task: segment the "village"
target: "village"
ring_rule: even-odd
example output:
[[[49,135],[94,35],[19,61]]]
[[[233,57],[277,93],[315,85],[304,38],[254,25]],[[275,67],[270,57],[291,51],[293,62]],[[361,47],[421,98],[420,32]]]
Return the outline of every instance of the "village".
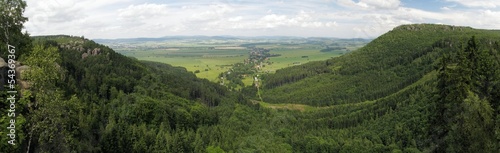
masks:
[[[258,87],[258,73],[270,73],[268,72],[263,72],[261,68],[274,63],[269,61],[271,57],[275,57],[282,56],[279,54],[271,54],[269,49],[253,47],[248,47],[249,51],[249,57],[242,62],[244,63],[238,63],[234,64],[232,68],[226,72],[221,73],[219,76],[221,85],[224,85],[231,89],[235,89],[240,87],[244,87],[245,85],[242,80],[246,78],[250,78],[253,79],[253,84]]]

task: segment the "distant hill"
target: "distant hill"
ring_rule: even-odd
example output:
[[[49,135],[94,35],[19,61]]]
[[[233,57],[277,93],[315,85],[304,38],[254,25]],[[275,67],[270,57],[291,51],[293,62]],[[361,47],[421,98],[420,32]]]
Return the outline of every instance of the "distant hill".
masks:
[[[155,38],[129,38],[107,39],[92,39],[95,41],[99,43],[107,44],[112,43],[120,43],[143,42],[160,42],[164,41],[185,40],[195,40],[199,41],[204,40],[225,40],[229,41],[234,40],[256,40],[263,41],[267,40],[271,41],[286,40],[322,40],[326,39],[330,40],[333,38],[315,37],[306,37],[284,36],[203,36],[199,35],[201,36],[167,36]],[[354,38],[351,40],[364,40],[366,39],[358,38]],[[350,40],[352,39],[348,39],[334,38],[337,39],[346,40]],[[371,39],[367,39],[365,40],[369,40]]]
[[[291,106],[296,103],[319,107],[308,108],[314,110],[300,118],[309,125],[305,127],[333,130],[319,130],[325,132],[334,132],[330,134],[316,134],[322,136],[327,135],[341,144],[338,148],[344,151],[353,152],[406,152],[498,152],[500,148],[500,102],[500,31],[475,29],[467,27],[427,24],[412,24],[399,26],[377,38],[362,48],[349,54],[324,61],[314,62],[279,70],[274,74],[262,76],[264,88],[259,91],[263,101],[278,106]],[[344,133],[353,139],[345,143],[336,138]]]
[[[375,39],[364,47],[347,55],[325,61],[307,63],[302,65],[278,70],[275,74],[264,76],[264,91],[263,97],[266,102],[277,103],[296,103],[323,106],[361,102],[379,99],[395,93],[419,80],[425,75],[434,70],[437,60],[446,52],[456,52],[473,34],[483,43],[498,41],[500,37],[500,31],[473,29],[469,27],[463,27],[444,25],[416,24],[399,26]]]

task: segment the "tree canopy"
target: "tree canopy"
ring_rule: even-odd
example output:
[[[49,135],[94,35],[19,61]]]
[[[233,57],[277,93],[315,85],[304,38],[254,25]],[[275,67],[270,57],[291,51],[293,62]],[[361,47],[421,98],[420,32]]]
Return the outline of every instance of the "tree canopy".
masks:
[[[246,87],[239,91],[230,90],[226,87],[198,77],[184,68],[155,62],[141,61],[121,55],[110,48],[85,38],[61,35],[28,37],[27,33],[22,33],[22,24],[27,20],[21,15],[27,4],[18,0],[1,0],[2,48],[9,44],[20,48],[18,61],[29,67],[22,77],[31,86],[27,88],[16,87],[21,93],[17,105],[16,128],[17,146],[8,144],[5,130],[10,124],[7,116],[0,117],[1,135],[0,152],[231,152],[468,152],[500,152],[500,57],[499,32],[444,25],[418,24],[400,26],[372,41],[367,46],[340,57],[324,61],[312,62],[279,70],[274,74],[262,75],[263,88]],[[10,104],[3,100],[0,104],[0,114],[8,114]],[[289,106],[286,104],[300,104],[305,110],[279,109]],[[7,99],[9,95],[2,91],[0,98]]]

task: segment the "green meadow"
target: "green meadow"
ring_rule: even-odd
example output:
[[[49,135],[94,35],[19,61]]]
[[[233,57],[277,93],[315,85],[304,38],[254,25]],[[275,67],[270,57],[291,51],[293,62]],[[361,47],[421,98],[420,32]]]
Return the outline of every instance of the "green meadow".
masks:
[[[295,49],[273,49],[269,52],[275,54],[281,54],[281,56],[275,57],[271,57],[268,61],[269,64],[263,64],[266,65],[262,67],[262,72],[270,72],[272,73],[279,69],[296,65],[300,65],[306,63],[310,61],[317,61],[324,60],[342,55],[344,53],[340,52],[320,52],[319,49],[299,48]]]
[[[227,71],[232,67],[228,65],[241,62],[248,57],[246,56],[222,57],[213,57],[209,58],[203,57],[158,57],[151,56],[147,57],[136,57],[140,60],[143,60],[159,62],[170,64],[176,66],[185,67],[189,71],[193,73],[198,70],[200,72],[195,74],[200,78],[205,78],[211,81],[216,81],[218,80],[217,76],[221,73]]]
[[[205,78],[211,81],[217,81],[217,76],[221,73],[229,70],[232,64],[245,61],[244,59],[248,58],[248,50],[244,49],[217,49],[219,48],[211,49],[206,49],[209,47],[201,47],[180,47],[164,49],[147,49],[147,48],[132,50],[117,50],[121,53],[127,56],[131,56],[136,58],[140,60],[152,61],[166,63],[175,66],[185,67],[189,71],[194,73],[198,71],[200,72],[195,74],[200,78]]]
[[[116,51],[126,56],[134,57],[140,60],[152,61],[170,64],[174,66],[184,67],[189,71],[195,73],[197,77],[207,79],[214,82],[220,82],[218,75],[231,69],[233,64],[238,63],[243,63],[249,56],[250,49],[248,44],[253,44],[249,42],[209,42],[174,41],[172,42],[138,42],[114,43],[108,44]],[[339,56],[361,47],[367,43],[362,41],[344,40],[340,40],[336,42],[331,40],[320,43],[310,43],[306,41],[298,42],[274,42],[258,43],[249,46],[260,48],[270,49],[270,54],[280,54],[280,56],[270,58],[262,63],[262,67],[257,74],[272,73],[279,69],[296,65],[300,65],[312,61],[324,60]],[[343,46],[345,49],[322,52],[320,50],[325,48],[325,46]],[[250,85],[254,82],[251,76],[248,76],[242,80],[245,85]]]

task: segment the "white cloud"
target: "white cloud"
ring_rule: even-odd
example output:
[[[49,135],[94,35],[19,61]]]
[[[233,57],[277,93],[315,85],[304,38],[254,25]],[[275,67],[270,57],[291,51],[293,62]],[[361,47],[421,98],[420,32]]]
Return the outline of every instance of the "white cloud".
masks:
[[[236,16],[238,17],[229,18],[228,21],[235,22],[241,21],[243,19],[242,16]]]
[[[167,5],[163,4],[153,4],[143,3],[145,4],[137,5],[131,5],[126,8],[118,10],[118,16],[122,18],[136,20],[140,20],[148,18],[153,18],[155,17],[168,15],[168,10]]]
[[[84,15],[81,8],[76,5],[74,5],[78,2],[69,0],[67,1],[39,1],[28,3],[32,5],[38,6],[31,9],[27,9],[26,14],[32,18],[29,19],[33,19],[40,22],[45,22],[60,23],[62,22],[76,20],[76,19],[84,17]]]
[[[236,27],[243,29],[268,29],[288,27],[307,28],[315,28],[330,27],[334,27],[338,24],[334,21],[321,21],[315,16],[323,16],[314,12],[299,11],[297,14],[289,16],[290,15],[284,15],[272,14],[266,15],[260,18],[255,22],[247,23],[242,26],[241,24]]]
[[[356,2],[352,0],[337,0],[338,4],[339,4],[345,7],[360,9],[395,9],[399,7],[400,5],[400,1],[398,0],[360,0],[357,2]]]
[[[66,34],[70,35],[89,36],[89,33],[97,33],[94,31],[99,31],[103,29],[113,29],[113,24],[109,24],[113,17],[109,15],[110,11],[106,7],[114,5],[118,5],[129,2],[126,0],[122,1],[118,0],[101,1],[97,0],[49,0],[45,1],[27,0],[27,7],[24,15],[30,19],[25,23],[25,27],[28,32],[34,35]]]
[[[324,25],[327,27],[335,27],[339,25],[334,21],[335,22],[328,22]]]
[[[400,3],[400,1],[398,0],[360,0],[360,3],[365,3],[370,6],[373,7],[380,9],[394,9],[399,7]]]
[[[320,22],[304,22],[299,26],[303,27],[307,27],[314,28],[324,27],[324,23]]]
[[[270,14],[272,15],[267,15],[263,17],[259,20],[259,22],[261,25],[265,25],[265,28],[274,28],[280,26],[286,25],[289,21],[288,17],[286,15],[282,15]]]
[[[247,36],[264,35],[324,36],[335,37],[376,37],[401,24],[418,23],[437,23],[470,26],[477,28],[500,29],[500,20],[495,20],[500,14],[498,8],[500,2],[484,0],[475,1],[469,0],[446,0],[455,3],[439,6],[439,10],[430,11],[416,8],[397,0],[331,0],[301,1],[297,0],[287,1],[236,1],[212,2],[179,1],[159,2],[131,0],[122,1],[118,0],[49,0],[45,1],[27,0],[28,4],[25,15],[30,19],[25,25],[27,32],[36,35],[58,34],[81,35],[91,38],[149,37],[158,37],[170,35],[243,35]],[[456,6],[461,5],[469,7],[479,7],[472,9]]]
[[[216,4],[212,5],[207,6],[209,7],[204,6],[196,7],[190,9],[189,11],[195,12],[191,15],[191,19],[194,20],[203,21],[210,20],[219,19],[223,17],[227,14],[234,11],[235,10],[231,7],[227,5],[223,4]],[[201,12],[200,12],[197,10],[205,10]]]
[[[186,26],[185,26],[181,24],[177,25],[174,26],[169,29],[171,32],[176,32],[183,31],[187,29]]]
[[[491,8],[496,8],[500,6],[500,1],[496,0],[446,0],[450,2],[455,2],[468,7],[474,7]]]

